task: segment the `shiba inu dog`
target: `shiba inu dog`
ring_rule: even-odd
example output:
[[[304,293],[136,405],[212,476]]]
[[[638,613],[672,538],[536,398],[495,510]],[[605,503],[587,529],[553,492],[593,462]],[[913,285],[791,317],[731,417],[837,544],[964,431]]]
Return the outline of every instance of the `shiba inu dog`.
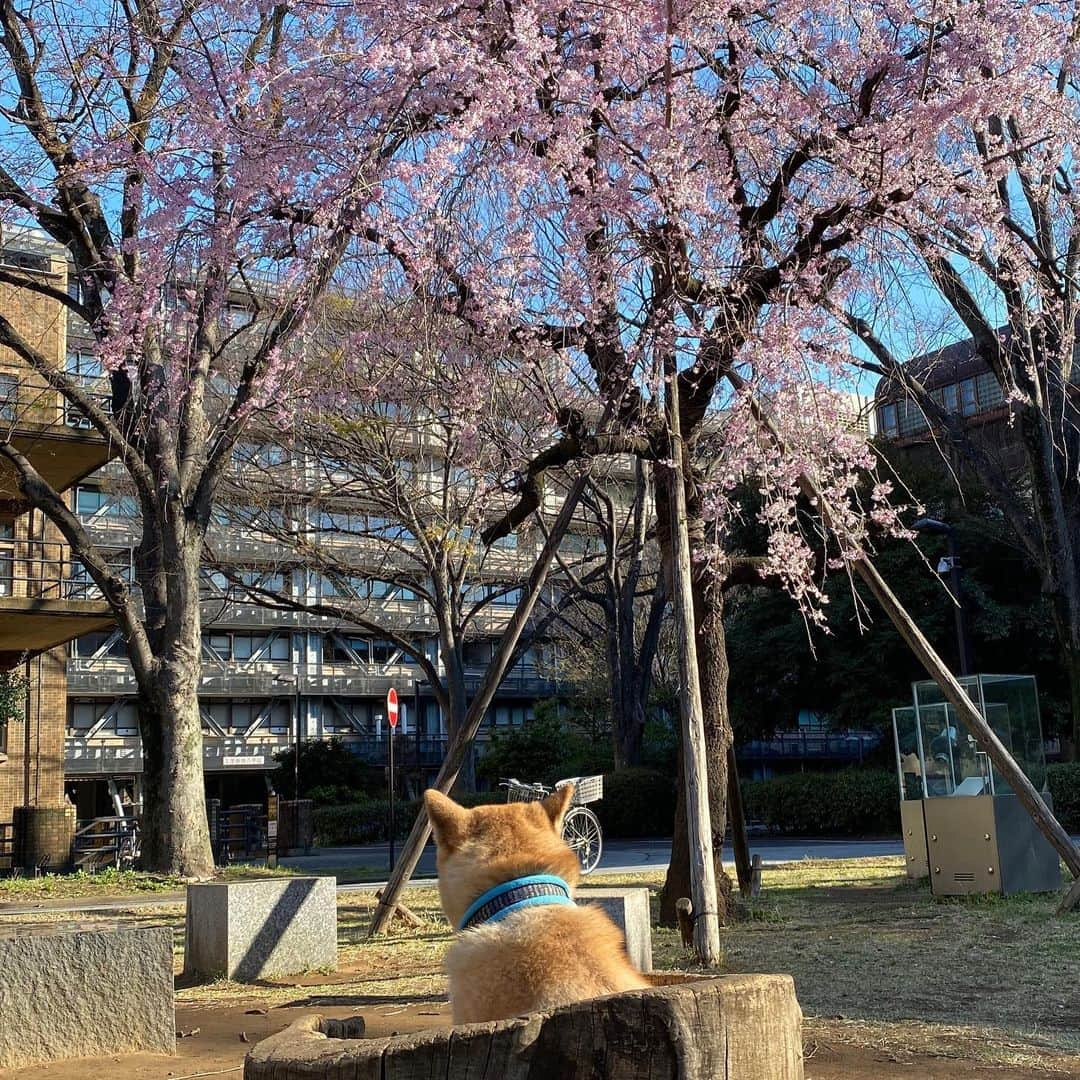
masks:
[[[437,846],[438,882],[443,911],[459,934],[446,957],[453,1022],[457,1024],[510,1018],[529,1012],[650,985],[629,961],[621,932],[601,910],[573,903],[573,894],[580,877],[580,862],[560,835],[573,792],[567,785],[540,802],[500,804],[467,809],[433,789],[424,795]]]

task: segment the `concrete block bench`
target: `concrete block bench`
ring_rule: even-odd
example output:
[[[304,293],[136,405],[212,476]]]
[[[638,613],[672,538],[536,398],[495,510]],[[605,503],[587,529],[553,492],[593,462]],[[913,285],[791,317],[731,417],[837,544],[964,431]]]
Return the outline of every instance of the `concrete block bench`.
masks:
[[[337,932],[336,879],[332,877],[285,877],[226,883],[194,884],[188,886],[184,962],[184,975],[207,978],[222,977],[242,982],[337,967]]]
[[[52,923],[0,926],[0,1070],[77,1057],[112,1056],[140,1051],[167,1054],[175,1052],[175,1036],[172,934],[170,928],[119,923]]]
[[[587,888],[578,888],[575,895],[577,903],[598,905],[623,932],[630,960],[639,971],[648,972],[652,970],[652,946],[650,900],[649,890],[643,887]]]
[[[438,1077],[442,1080],[680,1080],[803,1080],[801,1016],[791,977],[780,975],[736,975],[711,978],[657,975],[653,988],[610,996],[510,1020],[430,1030],[383,1039],[350,1038],[340,1023],[310,1016],[258,1044],[245,1058],[244,1080],[382,1080],[387,1077]]]

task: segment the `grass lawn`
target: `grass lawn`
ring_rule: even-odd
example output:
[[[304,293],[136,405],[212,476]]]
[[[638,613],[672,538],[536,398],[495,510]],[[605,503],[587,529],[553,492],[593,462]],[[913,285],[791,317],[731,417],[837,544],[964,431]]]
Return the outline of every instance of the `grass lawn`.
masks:
[[[900,857],[790,864],[765,870],[763,896],[749,907],[746,919],[721,931],[725,971],[792,973],[806,1018],[807,1054],[838,1044],[862,1046],[899,1063],[918,1054],[1030,1069],[1055,1068],[1059,1075],[1080,1076],[1080,915],[1054,916],[1057,896],[934,901],[927,887],[908,884]],[[367,892],[339,893],[340,971],[248,987],[225,982],[178,987],[177,1005],[214,1009],[250,1002],[267,1009],[356,1003],[360,1010],[445,1000],[443,957],[451,937],[432,888],[408,891],[407,904],[425,919],[425,926],[370,941],[365,936],[376,898]],[[659,929],[654,932],[654,963],[656,968],[693,970],[675,931]],[[176,933],[177,972],[180,968],[183,925],[181,905],[113,913],[117,917],[169,923]],[[660,874],[595,876],[591,885],[648,885],[657,904]],[[42,918],[39,913],[21,917],[0,915],[0,922]]]
[[[126,870],[104,869],[94,873],[48,874],[37,877],[17,877],[0,879],[0,903],[27,904],[39,901],[68,900],[90,900],[109,897],[131,897],[157,893],[183,892],[187,884],[183,879],[162,875]],[[286,867],[270,870],[263,866],[239,864],[218,871],[213,880],[223,882],[309,874],[309,871]],[[385,879],[385,870],[350,867],[321,869],[317,872],[320,876],[336,876],[341,883],[376,881]]]

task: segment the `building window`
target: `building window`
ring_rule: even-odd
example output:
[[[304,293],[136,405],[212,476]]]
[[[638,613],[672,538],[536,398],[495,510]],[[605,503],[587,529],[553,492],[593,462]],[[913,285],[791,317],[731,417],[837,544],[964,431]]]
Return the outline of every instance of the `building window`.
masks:
[[[976,380],[973,378],[968,378],[961,381],[959,385],[959,395],[960,411],[962,415],[967,416],[973,415],[977,410],[977,403]]]
[[[533,710],[531,706],[517,705],[495,705],[491,712],[493,725],[499,728],[520,727],[533,718]]]
[[[14,535],[14,524],[9,522],[0,522],[0,597],[13,595],[14,579],[14,560],[15,556]]]
[[[0,421],[14,422],[16,415],[16,410],[18,402],[18,380],[16,376],[5,373],[0,373]]]
[[[65,369],[68,373],[77,377],[81,380],[94,380],[104,378],[104,370],[99,357],[90,351],[74,349],[68,352],[65,361]]]
[[[68,711],[68,733],[77,737],[102,736],[110,736],[127,738],[139,736],[138,711],[135,702],[130,700],[112,701],[105,699],[70,699]]]
[[[75,512],[81,517],[92,517],[99,516],[115,518],[134,518],[138,512],[138,504],[135,496],[112,493],[96,488],[80,486],[76,489]]]
[[[880,431],[883,435],[894,437],[899,434],[898,412],[896,404],[888,404],[880,407],[878,414]]]
[[[465,642],[462,649],[462,659],[465,666],[469,668],[484,668],[490,663],[494,649],[494,643],[487,638]]]
[[[111,631],[101,631],[87,634],[75,639],[71,643],[71,656],[78,658],[91,658],[100,654],[100,658],[127,658],[127,643],[123,638]]]
[[[355,699],[349,699],[345,701],[331,700],[331,707],[325,710],[323,721],[323,733],[328,734],[353,735],[374,733],[374,726],[372,718],[373,710],[371,702]]]
[[[292,700],[227,699],[202,702],[202,711],[222,733],[237,735],[247,732],[258,721],[258,727],[251,733],[267,731],[271,734],[288,734],[292,729]]]
[[[366,664],[370,662],[370,642],[367,638],[355,637],[334,637],[329,640],[329,651],[331,663],[346,665],[359,663]]]
[[[254,659],[260,662],[273,662],[288,661],[291,657],[291,644],[290,635],[284,634],[210,632],[204,636],[204,648],[211,654],[212,658],[223,660],[247,661]]]

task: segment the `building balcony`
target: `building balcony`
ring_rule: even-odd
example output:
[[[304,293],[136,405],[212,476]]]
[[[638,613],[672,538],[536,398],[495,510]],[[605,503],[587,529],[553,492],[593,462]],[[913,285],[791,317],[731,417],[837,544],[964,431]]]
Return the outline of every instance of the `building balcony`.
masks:
[[[141,740],[138,736],[129,737],[89,738],[69,734],[65,741],[65,775],[70,778],[88,778],[142,773],[143,767]],[[239,770],[264,771],[276,767],[274,755],[293,746],[291,736],[286,733],[246,739],[240,736],[204,737],[204,770],[208,773]]]
[[[58,393],[46,387],[42,381],[22,373],[6,374],[0,369],[0,423],[10,434],[10,443],[23,454],[56,491],[63,492],[104,465],[113,455],[108,445],[96,430],[90,428],[85,418],[75,414]],[[0,461],[0,510],[18,516],[31,506],[19,489],[14,468],[5,461]]]
[[[0,542],[0,662],[25,653],[35,655],[87,633],[108,628],[114,621],[111,609],[87,578],[81,566],[68,555],[66,546],[60,543],[15,541]]]
[[[300,670],[298,691],[295,682],[297,671],[290,662],[258,664],[249,668],[204,662],[198,692],[205,697],[292,697],[298,692],[303,696],[384,697],[389,687],[410,688],[417,677],[417,669],[413,665],[315,666],[316,670]],[[133,670],[127,661],[113,658],[97,659],[70,657],[67,666],[67,687],[71,696],[133,696],[138,690]]]

